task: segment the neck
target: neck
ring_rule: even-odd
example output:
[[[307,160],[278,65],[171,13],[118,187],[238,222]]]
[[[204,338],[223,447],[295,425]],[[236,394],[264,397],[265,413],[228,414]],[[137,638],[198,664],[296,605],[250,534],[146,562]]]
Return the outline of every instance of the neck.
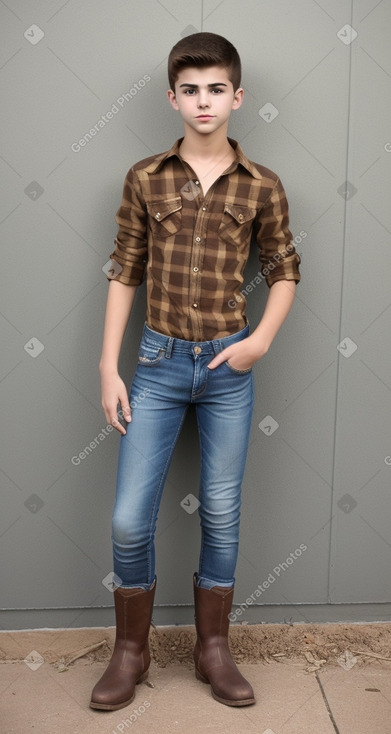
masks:
[[[221,159],[225,156],[234,152],[227,138],[227,127],[223,126],[214,132],[209,134],[200,134],[185,124],[185,133],[179,152],[184,159],[188,158],[207,161],[218,158]]]

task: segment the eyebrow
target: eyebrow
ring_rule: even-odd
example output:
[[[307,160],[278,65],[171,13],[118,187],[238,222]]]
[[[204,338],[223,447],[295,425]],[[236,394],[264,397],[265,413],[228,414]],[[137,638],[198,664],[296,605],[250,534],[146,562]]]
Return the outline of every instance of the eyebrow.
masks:
[[[180,89],[182,87],[187,87],[197,89],[199,85],[186,83],[184,83],[180,85]],[[227,84],[220,82],[222,83],[214,83],[206,85],[209,87],[226,86],[227,86]]]

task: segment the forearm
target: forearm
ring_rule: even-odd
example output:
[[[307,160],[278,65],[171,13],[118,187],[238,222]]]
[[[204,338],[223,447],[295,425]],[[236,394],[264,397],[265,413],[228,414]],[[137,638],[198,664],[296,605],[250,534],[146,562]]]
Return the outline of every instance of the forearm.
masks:
[[[120,352],[124,335],[133,304],[137,286],[125,285],[117,281],[110,281],[107,298],[103,338],[102,351],[99,366],[101,372],[117,371]]]
[[[280,328],[284,322],[292,306],[295,294],[296,284],[294,280],[282,280],[274,283],[270,288],[268,297],[263,315],[258,325],[252,333],[251,337],[254,342],[261,345],[267,351]]]
[[[259,359],[266,354],[274,338],[288,314],[294,300],[296,285],[295,281],[282,280],[276,282],[271,286],[263,315],[256,329],[246,338],[227,347],[214,357],[208,365],[209,369],[214,369],[225,360],[229,360],[231,366],[239,370],[246,370]]]

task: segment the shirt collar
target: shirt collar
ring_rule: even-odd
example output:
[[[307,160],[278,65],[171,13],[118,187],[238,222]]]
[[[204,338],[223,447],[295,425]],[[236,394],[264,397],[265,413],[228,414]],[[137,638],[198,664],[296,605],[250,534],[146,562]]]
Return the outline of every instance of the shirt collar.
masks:
[[[148,173],[156,173],[160,171],[166,161],[170,158],[176,156],[182,161],[183,160],[179,152],[179,147],[183,140],[183,137],[177,140],[169,150],[156,156],[155,160],[144,169]],[[235,140],[228,137],[228,141],[234,150],[236,162],[241,164],[254,178],[261,179],[262,175],[255,166],[245,155],[239,143]]]

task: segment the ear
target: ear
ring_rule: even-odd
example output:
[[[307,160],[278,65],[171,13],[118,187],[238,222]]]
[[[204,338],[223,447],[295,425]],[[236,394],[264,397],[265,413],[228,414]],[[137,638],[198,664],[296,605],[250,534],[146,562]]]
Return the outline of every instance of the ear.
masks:
[[[167,92],[167,95],[170,103],[174,110],[179,110],[179,107],[177,103],[175,94],[170,88]]]
[[[244,96],[244,89],[242,88],[238,88],[234,94],[234,98],[232,106],[232,110],[235,110],[239,108],[242,104]]]

